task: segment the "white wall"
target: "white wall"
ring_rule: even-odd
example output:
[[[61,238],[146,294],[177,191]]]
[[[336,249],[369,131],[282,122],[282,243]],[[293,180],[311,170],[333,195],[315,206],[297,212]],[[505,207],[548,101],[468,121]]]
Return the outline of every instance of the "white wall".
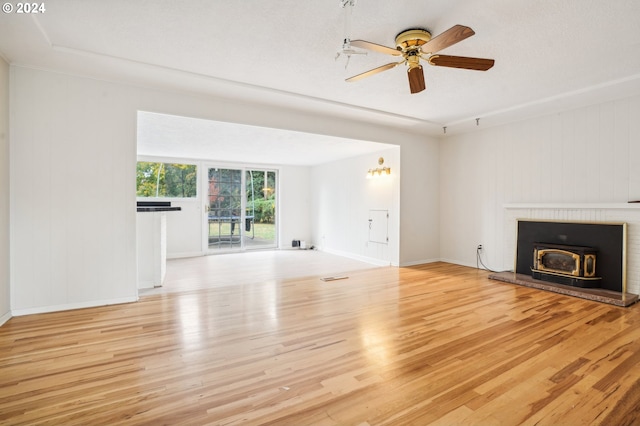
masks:
[[[9,171],[10,167],[9,154],[9,66],[5,61],[0,58],[0,326],[10,318],[10,263],[9,258],[10,236],[9,215],[10,211],[9,182]]]
[[[135,98],[126,87],[63,75],[11,66],[11,188],[11,306],[14,315],[130,301],[137,300],[135,234],[135,143],[136,131]]]
[[[393,250],[392,264],[403,266],[432,262],[440,260],[439,197],[439,142],[433,137],[401,134],[394,138],[383,138],[371,136],[371,140],[399,146],[400,150],[393,161],[395,166],[394,181],[398,191],[393,194],[399,204],[398,215],[390,220],[398,220],[399,238],[392,244],[398,244],[398,248]],[[353,203],[350,197],[359,197],[362,188],[354,185],[352,178],[359,182],[363,175],[355,170],[367,170],[377,165],[377,155],[351,159],[314,168],[312,172],[312,186],[314,193],[314,199],[312,203],[312,239],[314,244],[344,254],[382,258],[383,254],[372,254],[373,246],[363,248],[364,244],[360,236],[355,237],[357,247],[344,239],[343,235],[353,231],[347,228],[342,232],[333,232],[328,229],[338,229],[333,222],[343,215],[342,211],[319,213],[321,207],[329,208],[334,199],[345,205]],[[336,178],[321,179],[322,174],[338,176]],[[333,236],[331,241],[327,241],[328,233]],[[349,191],[353,191],[349,196],[345,195]],[[387,164],[387,155],[383,155]]]
[[[312,243],[322,250],[381,264],[399,265],[400,223],[400,177],[402,173],[400,165],[400,147],[395,147],[387,150],[313,167],[311,172],[312,216]],[[389,244],[369,243],[369,210],[388,210],[390,215],[389,222]],[[378,157],[384,157],[384,166],[391,167],[392,175],[368,179],[366,173],[368,169],[378,167]]]
[[[472,266],[476,265],[476,246],[483,243],[485,264],[493,269],[512,269],[514,264],[504,259],[514,259],[504,241],[505,229],[505,204],[522,203],[623,203],[640,198],[640,97],[632,97],[471,133],[444,137],[441,143],[440,181],[441,257],[446,261]]]
[[[439,177],[440,163],[439,142],[433,138],[426,137],[421,140],[402,139],[400,143],[401,149],[401,162],[402,170],[400,186],[401,220],[400,233],[400,266],[406,266],[432,262],[440,260],[440,210],[439,205],[440,183]]]
[[[278,206],[279,236],[279,244],[282,249],[290,248],[292,239],[310,242],[311,238],[311,225],[310,168],[305,166],[282,166],[279,173],[279,202]]]
[[[11,308],[15,315],[135,300],[137,296],[135,210],[136,119],[139,110],[293,130],[400,145],[410,160],[402,173],[416,178],[412,192],[420,195],[421,200],[414,209],[410,197],[401,201],[401,213],[422,214],[424,206],[436,206],[437,193],[422,174],[425,167],[431,167],[432,158],[425,158],[424,143],[432,153],[434,143],[419,135],[370,123],[360,122],[204,96],[137,87],[20,67],[11,66],[10,212],[11,216],[10,265]],[[432,258],[433,247],[437,247],[437,217],[428,212],[417,227],[412,219],[407,230],[401,229],[401,237],[428,229],[436,232],[419,237],[421,244],[403,246],[400,262]],[[300,238],[306,225],[300,221],[288,236],[283,232],[282,239]],[[410,170],[418,162],[420,170]]]

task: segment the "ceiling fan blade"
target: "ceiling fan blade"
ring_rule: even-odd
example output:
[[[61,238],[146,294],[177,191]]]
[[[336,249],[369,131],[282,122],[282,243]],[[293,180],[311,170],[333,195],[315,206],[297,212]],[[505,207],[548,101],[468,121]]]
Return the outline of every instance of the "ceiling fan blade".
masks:
[[[347,82],[353,82],[370,76],[387,70],[393,68],[398,65],[403,63],[403,61],[396,63],[391,63],[381,66],[351,77],[344,80]]]
[[[435,53],[461,41],[475,34],[475,32],[469,27],[461,25],[456,25],[435,37],[421,46],[421,51],[424,53]]]
[[[414,94],[422,91],[426,88],[422,66],[416,66],[408,70],[408,75],[410,90],[412,94]]]
[[[431,65],[465,69],[474,70],[485,71],[493,67],[495,61],[492,59],[466,57],[443,55],[433,55],[427,60]]]
[[[362,40],[354,40],[350,42],[351,46],[355,46],[356,47],[374,51],[395,56],[399,56],[403,53],[401,51],[385,46],[369,42]]]

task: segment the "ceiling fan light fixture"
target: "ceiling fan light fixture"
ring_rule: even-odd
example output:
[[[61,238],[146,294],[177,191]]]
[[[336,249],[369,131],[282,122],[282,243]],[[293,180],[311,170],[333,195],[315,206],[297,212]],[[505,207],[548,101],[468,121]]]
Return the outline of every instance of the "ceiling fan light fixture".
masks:
[[[421,59],[434,66],[483,71],[490,69],[494,64],[494,60],[490,59],[454,56],[448,55],[435,55],[440,51],[476,34],[471,28],[463,25],[455,25],[444,32],[432,38],[431,34],[428,30],[421,28],[414,28],[405,30],[396,35],[396,49],[362,40],[356,40],[351,43],[357,47],[393,56],[402,56],[402,61],[384,65],[345,79],[349,82],[358,80],[387,70],[402,64],[407,65],[410,90],[412,94],[420,92],[426,88],[423,70],[420,64]]]

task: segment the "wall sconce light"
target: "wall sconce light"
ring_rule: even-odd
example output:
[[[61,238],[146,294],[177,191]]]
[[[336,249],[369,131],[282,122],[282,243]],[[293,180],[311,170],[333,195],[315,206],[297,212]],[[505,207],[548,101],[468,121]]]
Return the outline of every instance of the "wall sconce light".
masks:
[[[367,173],[367,178],[377,177],[386,175],[390,175],[391,171],[390,167],[378,167],[374,169],[369,169]],[[382,166],[384,162],[384,158],[380,157],[378,160],[378,166]]]

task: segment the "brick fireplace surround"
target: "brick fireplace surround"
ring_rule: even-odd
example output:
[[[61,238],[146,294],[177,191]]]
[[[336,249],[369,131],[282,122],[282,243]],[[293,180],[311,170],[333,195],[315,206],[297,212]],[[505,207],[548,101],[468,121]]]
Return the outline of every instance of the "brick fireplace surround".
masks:
[[[613,203],[609,204],[512,204],[504,205],[504,236],[506,249],[505,253],[513,257],[505,260],[505,264],[513,264],[516,251],[517,225],[518,220],[530,220],[572,222],[623,222],[627,224],[626,258],[627,262],[626,268],[627,288],[626,293],[617,293],[600,289],[584,289],[534,280],[529,276],[507,272],[492,274],[491,278],[507,282],[588,299],[620,306],[628,306],[636,302],[640,293],[640,203]]]

